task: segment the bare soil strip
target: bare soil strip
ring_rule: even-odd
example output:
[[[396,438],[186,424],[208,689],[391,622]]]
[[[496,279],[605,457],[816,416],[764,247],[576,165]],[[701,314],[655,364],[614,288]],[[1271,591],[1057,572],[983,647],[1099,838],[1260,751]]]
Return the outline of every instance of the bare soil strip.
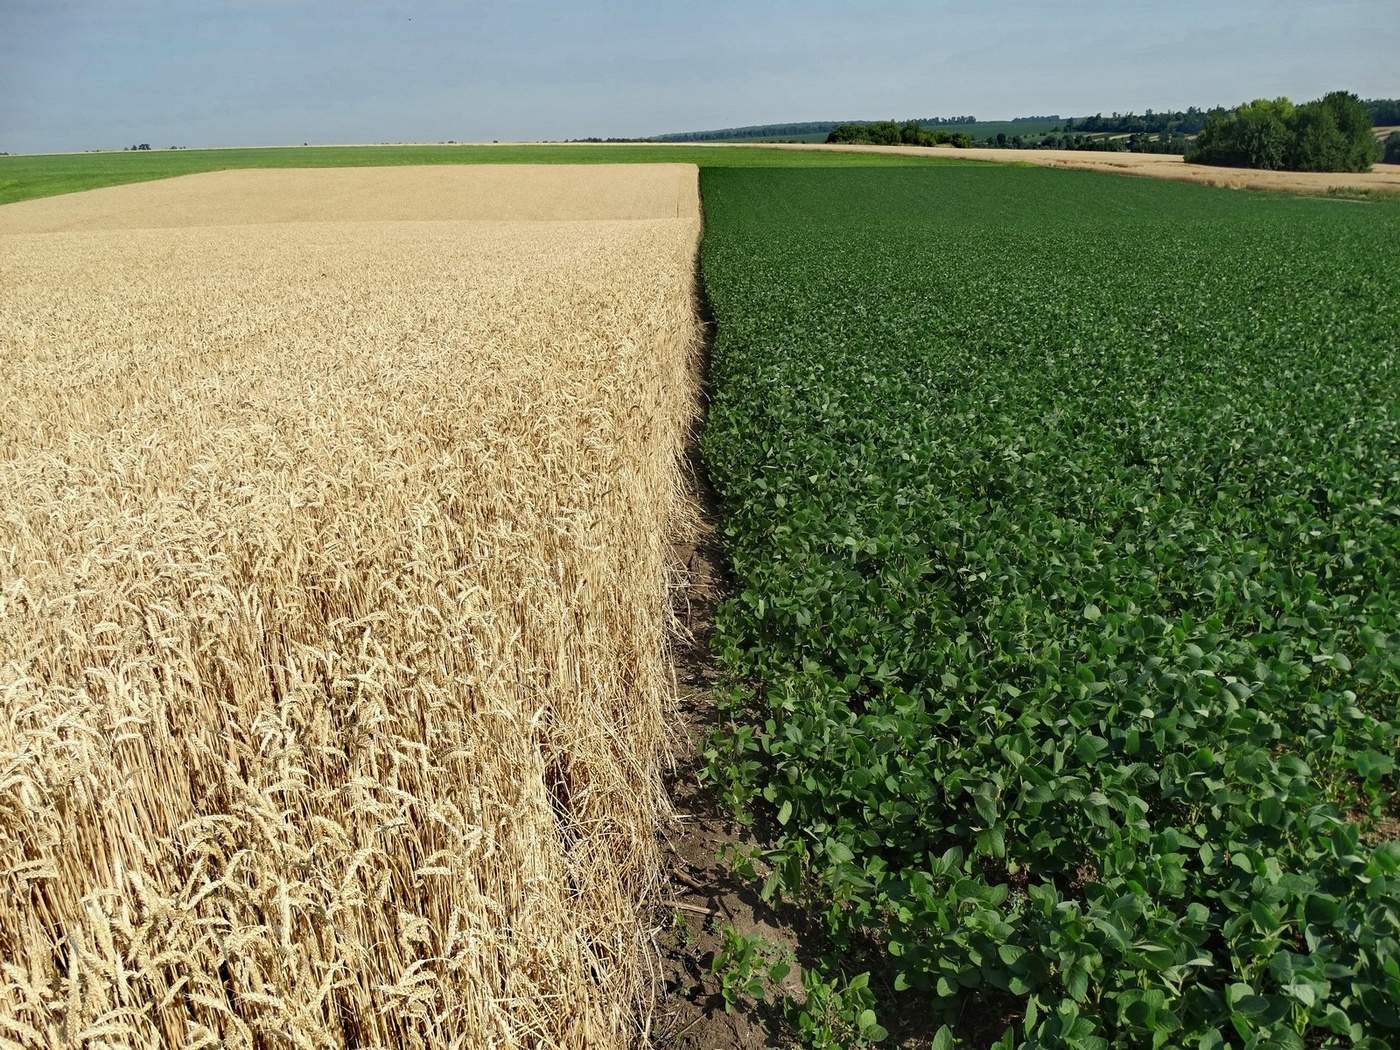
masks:
[[[229,173],[105,190],[4,208],[0,239],[0,924],[0,1037],[23,1045],[617,1047],[633,1044],[653,993],[645,932],[662,871],[656,831],[667,809],[661,782],[673,678],[667,653],[671,545],[692,519],[681,460],[694,414],[697,328],[691,297],[699,214],[693,167]]]
[[[651,1033],[657,1045],[668,1050],[759,1050],[775,1043],[782,1032],[781,1020],[766,1009],[727,1012],[711,963],[724,944],[722,931],[728,926],[746,935],[757,933],[790,950],[796,947],[791,921],[783,921],[759,897],[748,878],[736,874],[729,860],[733,848],[758,845],[724,810],[713,790],[702,782],[704,737],[714,728],[716,671],[710,645],[715,611],[731,587],[720,538],[719,506],[696,442],[698,427],[688,448],[689,486],[696,515],[692,531],[676,546],[673,561],[682,569],[672,598],[677,625],[674,653],[678,690],[672,723],[672,768],[666,782],[673,809],[664,831],[664,895],[658,906],[656,939],[661,965],[661,994]],[[697,266],[695,309],[704,322],[706,339],[700,366],[703,399],[708,399],[708,354],[714,323]],[[790,990],[800,990],[800,975],[795,972],[789,979]]]

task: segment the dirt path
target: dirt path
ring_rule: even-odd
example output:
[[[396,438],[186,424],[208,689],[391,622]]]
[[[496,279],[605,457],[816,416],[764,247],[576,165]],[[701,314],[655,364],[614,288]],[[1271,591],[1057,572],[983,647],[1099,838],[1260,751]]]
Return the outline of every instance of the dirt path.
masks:
[[[765,144],[765,148],[903,154],[917,156],[937,156],[1003,163],[1027,163],[1049,167],[1099,171],[1198,183],[1226,188],[1270,190],[1322,195],[1331,191],[1364,192],[1400,195],[1400,164],[1376,164],[1370,173],[1324,173],[1268,171],[1217,167],[1185,163],[1181,156],[1152,154],[1083,152],[1040,149],[1006,149],[934,147],[803,144]]]
[[[657,944],[661,952],[663,996],[653,1028],[654,1044],[664,1050],[758,1050],[769,1045],[777,1018],[746,1008],[726,1013],[718,979],[710,974],[710,963],[723,944],[722,932],[728,925],[745,934],[758,933],[789,948],[794,947],[781,924],[744,880],[733,873],[721,857],[735,845],[753,845],[724,815],[713,793],[700,782],[703,740],[713,725],[714,707],[710,695],[715,676],[708,649],[714,611],[726,590],[714,519],[708,514],[695,545],[678,551],[689,576],[679,609],[687,638],[677,654],[680,690],[677,720],[676,768],[668,788],[676,811],[664,837],[667,890],[659,908]]]
[[[667,785],[675,812],[663,835],[665,889],[658,913],[656,942],[661,956],[662,996],[650,1030],[654,1045],[663,1050],[761,1050],[777,1043],[784,1024],[775,1007],[745,1003],[732,1013],[726,1012],[718,979],[710,974],[710,963],[723,944],[723,932],[728,926],[745,935],[760,934],[783,951],[800,958],[797,915],[777,912],[761,900],[751,880],[735,874],[723,857],[734,848],[756,846],[758,842],[730,819],[713,791],[701,782],[704,741],[717,716],[712,694],[718,676],[710,649],[715,610],[731,590],[720,537],[718,502],[696,445],[692,440],[688,453],[692,497],[699,512],[694,536],[673,551],[675,563],[684,568],[684,581],[673,604],[680,629],[675,654],[678,694],[674,719],[674,768]],[[696,267],[697,311],[705,326],[706,339],[701,364],[702,402],[709,400],[709,352],[714,324]],[[782,983],[783,990],[793,995],[801,990],[800,963]]]

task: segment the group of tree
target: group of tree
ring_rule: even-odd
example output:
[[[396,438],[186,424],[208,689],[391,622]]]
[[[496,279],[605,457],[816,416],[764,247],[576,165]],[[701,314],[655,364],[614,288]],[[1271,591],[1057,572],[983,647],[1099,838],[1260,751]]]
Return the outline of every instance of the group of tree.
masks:
[[[826,134],[841,122],[835,121],[811,121],[802,122],[733,127],[702,131],[671,133],[655,136],[651,141],[678,142],[727,140],[738,140],[754,138],[769,138],[787,136],[805,136]]]
[[[1121,134],[1175,132],[1192,136],[1203,130],[1208,119],[1213,115],[1227,115],[1232,112],[1229,107],[1220,106],[1204,109],[1195,106],[1182,110],[1155,111],[1150,108],[1140,115],[1134,112],[1103,114],[1067,119],[1060,131],[1093,134]],[[1372,125],[1379,126],[1400,124],[1400,99],[1368,99],[1362,101]],[[1023,121],[1034,118],[1016,118]]]
[[[966,148],[972,146],[972,136],[965,132],[950,132],[931,129],[922,121],[908,120],[901,124],[891,120],[860,123],[841,124],[831,130],[825,141],[830,144],[907,145],[930,147],[937,145],[950,144],[958,148]]]
[[[976,116],[966,115],[964,116],[935,117],[915,118],[913,122],[922,126],[933,127],[944,125],[958,125],[975,124],[977,120]]]
[[[1122,113],[1115,112],[1107,116],[1101,113],[1080,118],[1072,118],[1066,121],[1062,130],[1066,132],[1077,132],[1089,134],[1105,134],[1179,133],[1185,135],[1194,134],[1202,130],[1210,114],[1228,112],[1223,106],[1206,111],[1194,106],[1185,110],[1157,112],[1150,109],[1140,115],[1132,112]]]
[[[149,143],[141,143],[123,147],[124,151],[148,151],[152,148]]]
[[[1180,153],[1186,151],[1185,137],[1199,135],[1211,121],[1231,118],[1236,111],[1225,107],[1202,108],[1194,106],[1179,110],[1115,113],[1063,119],[1058,114],[1014,117],[1009,124],[1054,123],[1050,131],[1061,136],[1052,147],[1025,134],[1021,148],[1058,148]],[[848,130],[841,131],[842,138],[829,138],[838,129],[860,127],[881,129],[867,133],[872,141],[878,136],[882,144],[905,144],[901,137],[888,142],[890,127],[901,128],[911,126],[936,129],[956,125],[962,131],[979,122],[971,115],[918,118],[898,124],[892,121],[814,121],[746,126],[659,135],[650,141],[678,142],[786,138],[828,136],[828,141],[863,142],[868,139]],[[1385,126],[1400,124],[1400,99],[1360,99],[1370,125]],[[1130,136],[1121,146],[1100,143],[1123,141],[1102,139],[1107,135]],[[1070,145],[1061,145],[1065,135],[1074,136]],[[1007,146],[1016,147],[1008,138]]]
[[[804,122],[743,126],[702,131],[670,133],[655,136],[644,141],[673,142],[718,141],[807,137],[829,134],[838,127],[866,126],[873,124],[883,125],[893,123],[889,121],[810,121]],[[947,125],[969,125],[978,122],[973,115],[916,118],[906,123],[935,128]],[[1056,118],[1016,118],[1022,120],[1060,119]]]
[[[1383,161],[1387,163],[1400,164],[1400,132],[1391,132],[1383,144]]]
[[[1040,135],[1008,135],[1001,133],[976,143],[993,148],[1026,149],[1047,149],[1075,151],[1152,153],[1159,154],[1184,154],[1189,140],[1180,132],[1164,132],[1154,134],[1142,133],[1116,137],[1105,135],[1089,135],[1063,132]]]
[[[1338,91],[1299,106],[1284,98],[1254,100],[1226,113],[1212,114],[1185,154],[1190,163],[1275,170],[1345,172],[1367,171],[1381,154],[1367,106],[1354,94]]]
[[[1400,125],[1400,99],[1368,99],[1363,101],[1363,105],[1367,108],[1371,121],[1374,126],[1382,127],[1394,125]]]
[[[1116,137],[1078,133],[1024,134],[999,133],[980,140],[965,131],[949,132],[930,127],[922,120],[911,120],[900,123],[893,121],[855,122],[839,125],[831,130],[825,141],[830,144],[893,145],[931,146],[949,144],[961,149],[977,145],[995,148],[1076,150],[1081,151],[1159,153],[1183,154],[1189,145],[1186,136],[1178,132],[1165,131],[1155,134],[1140,133]]]

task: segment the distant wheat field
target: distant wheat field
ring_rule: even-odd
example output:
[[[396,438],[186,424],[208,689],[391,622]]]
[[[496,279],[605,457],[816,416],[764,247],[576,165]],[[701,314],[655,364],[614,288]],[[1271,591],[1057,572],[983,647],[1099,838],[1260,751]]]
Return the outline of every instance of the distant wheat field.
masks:
[[[1400,195],[1400,165],[1376,163],[1369,172],[1301,172],[1230,168],[1188,163],[1179,155],[1033,149],[958,148],[938,146],[936,156],[950,156],[966,160],[1021,164],[1142,176],[1196,183],[1231,189],[1269,190],[1307,194],[1344,192]],[[771,147],[776,149],[864,153],[878,155],[930,155],[932,149],[914,146],[810,145],[793,144]]]
[[[699,220],[694,167],[629,167],[237,172],[111,189],[0,208],[0,1031],[18,1045],[612,1047],[632,1043],[647,976],[641,905],[655,881],[666,670],[669,544],[690,520],[680,464],[695,405],[692,279]]]

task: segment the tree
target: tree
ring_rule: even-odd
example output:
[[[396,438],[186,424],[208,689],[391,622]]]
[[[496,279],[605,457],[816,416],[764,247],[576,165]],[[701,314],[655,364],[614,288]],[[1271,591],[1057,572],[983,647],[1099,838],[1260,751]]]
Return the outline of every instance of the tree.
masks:
[[[1385,139],[1383,160],[1387,163],[1391,163],[1400,164],[1400,132],[1393,132]]]
[[[1317,101],[1299,107],[1295,121],[1293,146],[1291,150],[1288,167],[1292,170],[1321,172],[1343,170],[1346,142],[1330,108]]]
[[[1356,172],[1367,171],[1378,158],[1379,150],[1373,131],[1370,113],[1365,105],[1354,93],[1336,91],[1325,95],[1319,103],[1330,111],[1342,136],[1343,144],[1340,167],[1329,169]]]
[[[1288,99],[1280,97],[1274,100],[1260,99],[1241,107],[1238,113],[1239,124],[1238,141],[1246,167],[1269,170],[1279,170],[1285,167],[1291,140],[1290,126],[1295,114],[1294,106]]]
[[[1373,126],[1386,126],[1400,124],[1400,99],[1370,99],[1363,102],[1368,111]]]
[[[1261,99],[1242,105],[1230,114],[1210,114],[1187,157],[1188,162],[1217,165],[1278,170],[1284,168],[1287,161],[1292,138],[1290,127],[1295,115],[1295,108],[1287,98],[1273,100]]]
[[[1367,107],[1353,94],[1337,91],[1296,108],[1287,98],[1254,100],[1228,112],[1212,112],[1186,155],[1187,162],[1273,170],[1324,171],[1367,171],[1378,155]]]

